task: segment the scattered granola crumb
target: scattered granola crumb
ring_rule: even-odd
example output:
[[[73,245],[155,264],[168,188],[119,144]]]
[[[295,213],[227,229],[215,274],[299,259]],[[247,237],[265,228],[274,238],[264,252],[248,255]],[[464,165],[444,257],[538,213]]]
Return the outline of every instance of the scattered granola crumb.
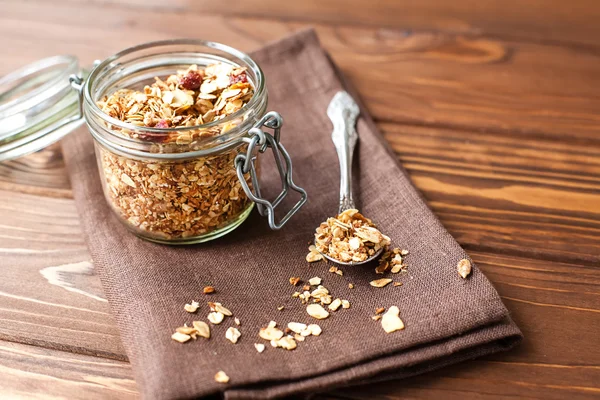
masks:
[[[255,343],[254,346],[259,353],[262,353],[265,349],[265,345],[261,343]]]
[[[338,268],[335,272],[336,274],[341,276],[343,275],[343,271],[339,269]]]
[[[322,280],[321,278],[317,276],[318,277],[314,277],[310,279],[309,280],[309,284],[312,286],[317,286],[321,284]]]
[[[199,306],[199,303],[195,301],[192,301],[191,304],[185,304],[184,308],[186,312],[192,313],[196,312]]]
[[[213,324],[217,325],[221,323],[222,322],[224,318],[224,314],[223,314],[219,312],[210,312],[208,315],[207,319]]]
[[[342,305],[342,303],[341,299],[337,298],[334,300],[333,300],[331,304],[329,304],[328,308],[333,311],[337,311]]]
[[[322,254],[318,251],[314,245],[310,245],[309,248],[309,252],[306,257],[306,261],[310,263],[315,262],[322,260],[323,260],[323,258]]]
[[[203,288],[203,293],[206,294],[211,294],[215,292],[215,288],[211,286],[207,286]]]
[[[300,282],[301,279],[298,277],[293,277],[289,278],[290,285],[291,283],[293,286],[297,286]]]
[[[214,379],[215,379],[216,382],[221,383],[228,383],[230,380],[229,376],[223,371],[218,371],[215,375]]]
[[[458,262],[457,267],[458,274],[464,279],[465,279],[470,275],[472,268],[471,262],[467,259],[463,259]]]
[[[229,328],[228,328],[225,335],[228,340],[235,344],[238,340],[241,335],[241,334],[237,328],[231,327]]]
[[[191,339],[191,337],[190,335],[178,332],[176,332],[172,334],[171,338],[176,341],[182,343],[184,343]]]
[[[346,309],[350,308],[350,302],[347,300],[341,300],[342,306],[342,308]]]
[[[293,322],[289,322],[288,324],[288,328],[293,332],[299,334],[303,332],[303,331],[307,329],[307,325],[302,323]]]
[[[308,291],[312,288],[311,287],[310,285],[304,285],[302,289],[304,290],[302,291]]]
[[[405,249],[403,249],[400,254],[403,256],[405,256],[409,254],[409,251]]]
[[[311,304],[307,306],[307,313],[314,318],[319,319],[324,319],[328,317],[329,316],[329,312],[324,309],[320,304]]]
[[[202,321],[193,321],[192,324],[194,328],[198,335],[205,338],[209,339],[210,337],[210,328],[208,324],[206,322]]]
[[[240,318],[235,317],[234,319],[234,323],[239,326],[241,325],[241,323],[239,319]]]
[[[381,278],[383,279],[374,280],[370,282],[370,284],[371,286],[379,288],[384,287],[393,281],[391,280],[393,279],[385,278]]]
[[[307,326],[307,330],[314,336],[318,336],[322,333],[322,329],[319,325],[315,324],[311,324]]]
[[[280,306],[276,308],[280,311],[284,310],[285,307],[284,306]]]
[[[284,334],[284,332],[277,328],[276,327],[276,322],[275,324],[273,320],[266,328],[261,328],[259,331],[259,336],[264,339],[269,341],[274,340],[279,340]]]
[[[394,282],[393,285],[395,287],[402,286],[402,282]]]
[[[355,287],[353,283],[349,283],[348,286],[350,289],[354,289],[354,287]]]
[[[381,314],[385,311],[385,307],[381,307],[376,309],[376,314]]]
[[[383,328],[386,333],[390,333],[395,331],[404,329],[404,324],[399,317],[399,309],[395,306],[391,306],[385,314],[384,313],[381,319],[381,323]]]
[[[287,336],[285,336],[280,339],[271,341],[272,346],[275,347],[279,347],[283,348],[287,350],[294,350],[297,346],[297,344],[293,337]]]
[[[215,302],[208,302],[209,308],[213,311],[218,312],[226,316],[231,316],[233,315],[231,311],[224,307],[221,303]]]
[[[376,321],[380,320],[382,317],[381,315],[374,315],[376,316],[372,316],[371,318]]]

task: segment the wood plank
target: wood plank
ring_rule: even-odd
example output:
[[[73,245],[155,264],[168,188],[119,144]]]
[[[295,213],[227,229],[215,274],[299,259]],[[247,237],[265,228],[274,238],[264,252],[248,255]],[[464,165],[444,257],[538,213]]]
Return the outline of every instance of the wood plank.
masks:
[[[0,389],[1,397],[7,399],[102,399],[134,399],[139,398],[130,365],[125,362],[104,359],[20,344],[0,341]]]
[[[524,138],[516,134],[484,134],[470,131],[389,124],[379,124],[386,139],[394,149],[416,185],[424,194],[429,204],[455,238],[469,250],[490,250],[495,253],[518,254],[533,258],[575,263],[596,267],[600,261],[600,145],[591,144],[583,145],[556,138]]]
[[[285,2],[275,0],[215,1],[205,0],[174,0],[167,2],[160,0],[94,0],[95,4],[127,6],[134,10],[147,9],[184,14],[195,13],[249,17],[343,25],[371,26],[407,30],[429,30],[434,29],[467,34],[499,35],[505,37],[517,37],[521,40],[572,42],[597,47],[600,34],[600,27],[597,22],[600,18],[600,8],[595,0],[580,0],[569,2],[558,0],[509,0],[501,2],[490,1],[474,3],[467,1],[423,0],[417,2],[408,0],[382,1],[370,1],[366,13],[364,0],[332,0]],[[70,0],[76,3],[88,5],[89,0]]]
[[[93,267],[79,227],[79,218],[72,199],[53,198],[0,190],[0,338],[50,348],[119,359],[126,359],[114,321],[103,295],[99,279],[93,272]],[[30,155],[26,160],[38,158]]]
[[[340,0],[321,2],[181,2],[127,0],[119,5],[107,0],[59,2],[5,0],[0,5],[0,34],[7,39],[0,74],[38,58],[61,53],[76,53],[85,64],[142,41],[197,35],[249,50],[314,22],[324,44],[356,86],[412,178],[443,223],[465,248],[496,287],[526,337],[522,346],[511,352],[460,365],[400,383],[394,382],[335,392],[330,398],[503,398],[511,396],[555,399],[596,397],[600,392],[600,350],[596,345],[600,314],[599,238],[600,102],[595,89],[600,82],[598,68],[599,7],[590,1],[562,2],[555,0],[476,4],[430,0],[419,2],[371,2],[369,14],[357,0],[348,0],[340,13]],[[11,397],[128,398],[137,396],[127,364],[105,358],[126,359],[83,240],[60,152],[56,147],[0,167],[0,339],[33,344],[55,350],[0,341],[0,392]],[[81,354],[101,355],[102,359]]]
[[[325,47],[357,87],[376,120],[424,125],[447,126],[494,132],[520,133],[537,137],[547,135],[583,142],[598,142],[600,101],[595,90],[600,84],[597,66],[600,62],[600,52],[592,49],[555,42],[540,43],[490,37],[478,34],[463,35],[448,31],[419,31],[409,32],[399,29],[382,30],[373,27],[337,26],[316,23],[316,28]],[[258,18],[237,18],[164,10],[147,10],[108,4],[80,6],[76,3],[19,2],[9,1],[0,5],[0,34],[8,38],[0,73],[4,73],[30,61],[53,54],[74,53],[88,66],[95,58],[102,58],[128,46],[151,40],[190,36],[191,27],[203,27],[192,35],[227,43],[244,50],[250,50],[290,32],[307,27],[309,23]],[[309,89],[298,88],[301,95],[310,95]],[[35,3],[36,13],[30,12]]]
[[[375,400],[392,399],[431,399],[440,398],[452,400],[473,399],[504,399],[514,397],[521,399],[546,399],[551,400],[596,398],[600,393],[600,388],[597,383],[600,378],[600,368],[596,366],[541,364],[487,360],[477,360],[448,367],[441,370],[407,379],[400,383],[392,381],[338,390],[334,394],[323,397],[327,399],[371,399]]]
[[[2,320],[2,337],[14,341],[39,344],[43,346],[124,359],[124,354],[118,343],[118,336],[105,304],[96,297],[101,297],[97,276],[87,269],[89,257],[83,245],[75,243],[71,252],[66,248],[49,257],[31,252],[55,249],[63,242],[70,243],[78,228],[75,224],[63,223],[77,217],[71,200],[57,199],[46,199],[46,206],[55,211],[60,219],[45,217],[31,234],[34,241],[12,238],[0,254],[1,259],[10,261],[1,269],[0,290],[0,316]],[[518,324],[523,328],[526,343],[515,351],[501,356],[500,360],[525,363],[547,363],[549,359],[556,365],[596,365],[600,359],[600,349],[585,345],[595,341],[600,320],[600,270],[580,265],[471,251],[472,257],[496,286]],[[64,280],[73,285],[65,287],[51,284],[39,271],[48,270],[48,262],[40,263],[42,259],[56,259],[49,263],[64,270]],[[19,199],[26,221],[15,220],[16,226],[28,226],[29,207],[35,210],[36,196],[22,194]],[[82,266],[86,266],[84,276],[77,276]],[[36,244],[29,248],[23,247],[26,242]],[[22,286],[23,278],[32,283]],[[29,252],[20,253],[19,248]]]
[[[0,190],[34,194],[42,196],[66,198],[72,197],[70,184],[67,172],[62,157],[62,152],[59,144],[55,144],[42,151],[33,154],[23,159],[18,159],[0,163]]]

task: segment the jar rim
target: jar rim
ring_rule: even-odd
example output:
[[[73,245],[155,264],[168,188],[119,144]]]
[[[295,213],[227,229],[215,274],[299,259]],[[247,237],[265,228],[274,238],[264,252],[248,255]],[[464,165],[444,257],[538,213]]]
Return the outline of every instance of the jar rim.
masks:
[[[167,40],[149,42],[127,48],[107,58],[96,65],[86,80],[83,88],[84,94],[84,102],[90,111],[110,124],[122,129],[134,131],[142,130],[145,132],[162,134],[179,133],[185,132],[193,130],[209,128],[221,125],[240,117],[249,109],[253,108],[260,104],[266,90],[266,86],[264,74],[262,70],[254,60],[247,54],[230,46],[215,42],[198,39],[173,39]],[[235,112],[223,118],[199,125],[168,128],[143,127],[126,122],[113,117],[101,110],[92,97],[91,83],[99,76],[102,69],[121,58],[139,51],[149,49],[156,47],[171,46],[177,46],[179,45],[193,45],[209,47],[223,52],[233,56],[244,62],[255,72],[257,79],[253,96],[245,105]],[[139,139],[128,138],[136,142],[144,142]]]

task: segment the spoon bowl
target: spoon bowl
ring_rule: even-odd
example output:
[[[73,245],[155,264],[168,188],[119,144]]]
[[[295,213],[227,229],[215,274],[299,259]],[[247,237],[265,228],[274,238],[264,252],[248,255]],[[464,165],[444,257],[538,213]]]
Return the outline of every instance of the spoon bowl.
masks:
[[[323,257],[330,261],[343,266],[356,266],[366,264],[378,258],[382,253],[384,249],[382,246],[375,254],[363,261],[356,262],[350,261],[352,262],[343,262],[324,253],[320,252],[319,252]],[[316,247],[316,243],[315,241],[315,245]]]

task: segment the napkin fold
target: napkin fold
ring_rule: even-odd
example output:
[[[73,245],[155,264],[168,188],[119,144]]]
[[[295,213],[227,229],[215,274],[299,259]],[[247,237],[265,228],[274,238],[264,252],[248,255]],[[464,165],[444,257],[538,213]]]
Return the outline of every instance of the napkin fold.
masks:
[[[63,139],[63,148],[85,237],[143,396],[148,399],[194,398],[224,392],[226,398],[258,399],[329,390],[338,386],[409,377],[457,362],[512,348],[522,337],[492,285],[475,266],[468,279],[461,279],[456,270],[457,261],[469,257],[433,215],[364,109],[358,122],[359,144],[355,158],[355,195],[362,213],[373,219],[398,247],[409,249],[407,273],[390,276],[404,285],[373,288],[368,282],[383,277],[374,273],[374,266],[345,267],[341,276],[328,272],[329,266],[323,262],[308,265],[304,257],[316,226],[337,211],[339,180],[338,160],[330,136],[332,127],[325,110],[336,92],[344,89],[341,78],[311,29],[294,34],[251,54],[266,73],[271,108],[285,117],[281,140],[292,156],[295,182],[306,189],[310,200],[281,231],[271,231],[256,211],[239,228],[224,237],[202,245],[171,247],[140,240],[124,228],[111,213],[102,193],[91,137],[84,129]],[[306,280],[318,275],[334,297],[350,300],[351,308],[334,311],[328,319],[317,321],[309,317],[299,299],[290,297],[298,288],[287,282],[292,275]],[[212,337],[180,344],[170,338],[176,327],[195,320],[206,320],[208,301],[220,302],[240,319],[242,336],[236,345],[225,339],[226,328],[235,325],[231,317],[212,328]],[[293,351],[273,348],[257,334],[273,319],[283,328],[288,322],[319,323],[324,333],[309,337]],[[406,328],[387,335],[378,321],[371,320],[376,308],[398,306]],[[260,186],[277,189],[279,182],[275,169],[264,163]],[[188,314],[182,307],[194,299],[202,304],[197,314]],[[216,383],[213,376],[221,369],[231,378],[229,384]],[[216,293],[204,296],[202,288],[209,284],[216,288]],[[268,345],[263,354],[255,351],[254,342]]]

